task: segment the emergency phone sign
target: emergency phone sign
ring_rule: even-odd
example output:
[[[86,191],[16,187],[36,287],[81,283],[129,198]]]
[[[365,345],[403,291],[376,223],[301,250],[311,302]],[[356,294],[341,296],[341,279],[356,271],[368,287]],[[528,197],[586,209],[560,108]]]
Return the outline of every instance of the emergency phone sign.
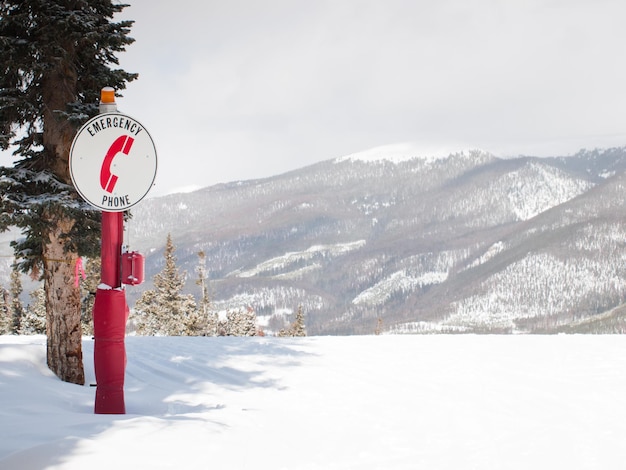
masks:
[[[104,211],[119,212],[127,210],[144,198],[152,187],[156,176],[157,162],[156,150],[153,140],[143,125],[135,119],[121,113],[103,113],[91,119],[80,128],[73,141],[70,152],[69,163],[71,179],[78,192],[88,203]]]

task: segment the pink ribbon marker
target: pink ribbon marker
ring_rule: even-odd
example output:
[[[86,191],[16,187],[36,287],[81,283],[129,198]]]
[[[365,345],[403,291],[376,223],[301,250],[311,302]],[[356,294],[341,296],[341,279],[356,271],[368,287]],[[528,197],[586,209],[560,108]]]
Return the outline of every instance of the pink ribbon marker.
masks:
[[[82,259],[83,258],[79,257],[76,259],[75,268],[75,281],[74,285],[77,289],[79,286],[80,276],[82,275],[83,280],[87,279],[86,278],[86,274],[83,265]]]

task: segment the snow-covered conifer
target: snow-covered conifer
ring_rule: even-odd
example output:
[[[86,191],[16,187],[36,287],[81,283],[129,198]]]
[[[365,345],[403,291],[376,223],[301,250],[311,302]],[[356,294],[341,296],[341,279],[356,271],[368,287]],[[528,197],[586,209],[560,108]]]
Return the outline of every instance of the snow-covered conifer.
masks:
[[[256,312],[250,307],[229,310],[226,315],[226,334],[230,336],[255,336],[257,331]]]
[[[208,275],[206,265],[206,256],[203,250],[198,253],[199,262],[196,270],[198,274],[198,278],[196,284],[200,286],[201,290],[201,310],[204,316],[208,316],[210,309],[210,300],[208,288]]]
[[[375,330],[375,335],[381,335],[383,331],[383,321],[381,317],[378,317],[377,320],[377,324]]]
[[[165,262],[164,269],[153,277],[154,289],[145,291],[135,305],[137,333],[143,335],[161,335],[166,336],[199,335],[205,334],[206,324],[199,312],[193,296],[182,294],[185,283],[185,275],[180,273],[176,265],[176,259],[174,254],[175,248],[169,233],[168,235],[164,252]]]
[[[18,334],[19,332],[21,321],[24,314],[24,308],[20,297],[23,291],[20,275],[20,273],[15,267],[10,274],[10,299],[11,321],[10,332],[13,334]]]
[[[81,279],[80,283],[81,303],[81,322],[83,335],[93,335],[93,309],[97,287],[100,282],[101,268],[101,259],[99,258],[90,258],[86,260],[84,268],[85,270],[85,279]]]
[[[13,167],[0,167],[0,231],[13,226],[22,229],[27,237],[13,243],[20,270],[42,276],[44,283],[47,311],[47,362],[50,369],[64,381],[83,384],[84,378],[80,321],[80,294],[73,284],[73,261],[80,255],[96,255],[99,249],[100,213],[81,200],[71,183],[69,168],[69,154],[72,141],[78,127],[97,112],[100,90],[107,85],[121,91],[136,75],[109,66],[118,64],[117,54],[134,41],[128,35],[133,21],[114,22],[113,17],[127,6],[111,0],[91,0],[75,1],[5,0],[0,3],[0,62],[3,68],[0,78],[0,150],[6,150],[12,147],[17,160]]]
[[[23,335],[46,334],[46,321],[45,298],[45,294],[43,286],[30,293],[31,303],[27,305],[21,320],[19,328],[19,334]]]
[[[207,336],[218,336],[218,321],[219,321],[217,312],[212,311],[211,299],[209,295],[208,276],[206,265],[206,256],[203,250],[198,253],[199,262],[196,269],[198,276],[196,283],[201,289],[201,297],[199,310],[205,324],[204,326],[205,330],[203,334]]]
[[[9,292],[0,285],[0,334],[10,334],[11,316],[11,311],[9,303]]]
[[[293,323],[286,328],[279,331],[278,336],[283,337],[303,337],[307,335],[306,330],[303,310],[300,304],[296,313],[296,317]]]
[[[292,326],[293,336],[302,337],[306,336],[306,329],[303,310],[301,304],[298,308],[296,315],[296,318]]]
[[[209,311],[207,317],[205,332],[205,336],[218,336],[220,331],[219,328],[219,317],[217,312],[213,311]]]

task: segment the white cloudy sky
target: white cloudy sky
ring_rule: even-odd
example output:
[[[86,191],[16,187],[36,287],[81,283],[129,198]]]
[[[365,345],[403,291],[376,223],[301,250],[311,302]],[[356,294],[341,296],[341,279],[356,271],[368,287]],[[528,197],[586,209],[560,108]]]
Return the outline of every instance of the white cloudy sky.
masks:
[[[414,142],[425,154],[440,149],[479,147],[502,156],[571,154],[581,148],[626,145],[626,26],[626,2],[619,0],[205,0],[126,0],[131,4],[119,18],[135,19],[132,35],[136,40],[120,58],[123,68],[141,74],[118,101],[120,110],[144,123],[158,144],[159,170],[153,196],[188,187],[268,176],[373,147],[402,142]]]

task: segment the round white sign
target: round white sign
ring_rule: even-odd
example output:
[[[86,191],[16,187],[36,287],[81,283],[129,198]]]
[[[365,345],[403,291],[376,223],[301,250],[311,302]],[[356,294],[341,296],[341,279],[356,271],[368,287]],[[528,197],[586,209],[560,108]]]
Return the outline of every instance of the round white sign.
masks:
[[[69,160],[70,174],[73,184],[81,196],[90,204],[104,211],[119,212],[127,210],[144,198],[151,188],[156,177],[157,161],[156,150],[153,140],[143,125],[135,119],[121,113],[104,113],[96,116],[83,125],[75,136],[71,147]]]

